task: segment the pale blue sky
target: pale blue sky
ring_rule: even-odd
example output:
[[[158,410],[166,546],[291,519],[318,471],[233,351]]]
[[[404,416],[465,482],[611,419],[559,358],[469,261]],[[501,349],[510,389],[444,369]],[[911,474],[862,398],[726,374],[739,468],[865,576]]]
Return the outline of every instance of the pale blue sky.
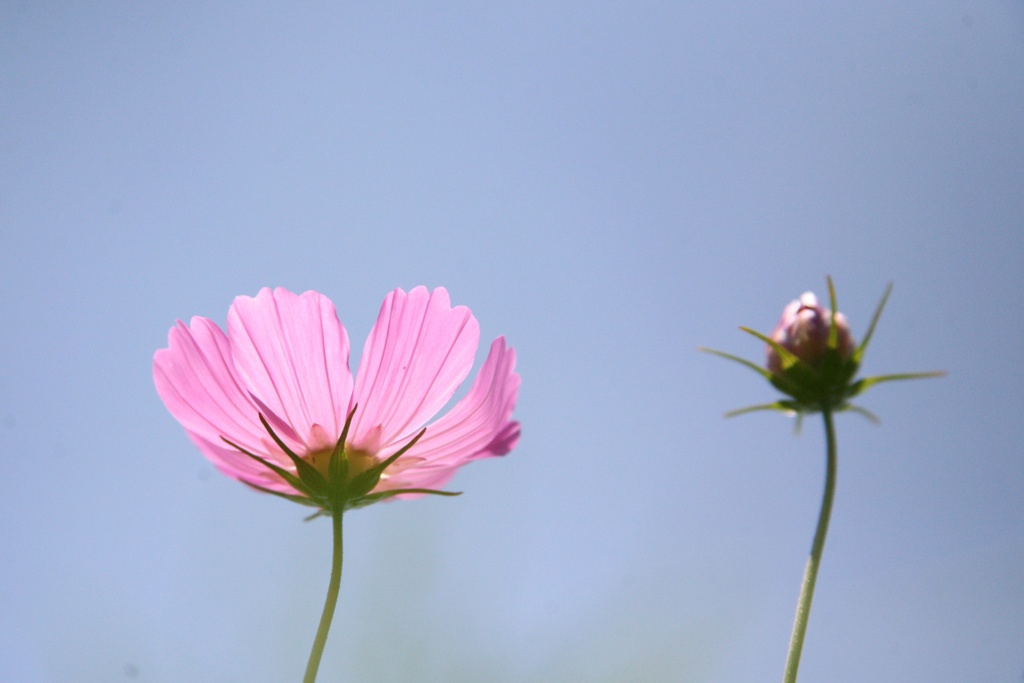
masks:
[[[797,590],[819,503],[823,471],[821,427],[812,421],[799,439],[781,415],[721,419],[727,409],[774,398],[753,373],[695,351],[702,344],[758,359],[764,349],[737,326],[770,330],[786,302],[832,275],[856,336],[862,334],[888,281],[896,286],[864,366],[867,374],[946,368],[947,379],[878,387],[861,401],[882,417],[881,427],[841,415],[838,495],[802,667],[806,681],[1019,681],[1024,670],[1024,376],[1016,348],[1024,332],[1024,5],[1020,2],[887,2],[853,3],[453,3],[449,4],[4,2],[0,12],[0,440],[0,680],[24,682],[296,681],[304,667],[329,575],[330,531],[324,520],[303,524],[306,509],[254,493],[218,474],[192,446],[153,391],[150,362],[175,320],[201,314],[223,323],[233,297],[269,286],[320,290],[333,299],[358,353],[385,294],[394,287],[444,286],[479,317],[484,341],[505,333],[520,355],[522,444],[507,458],[473,464],[454,479],[460,498],[383,504],[347,515],[346,577],[320,680],[385,683],[762,681],[780,679]]]

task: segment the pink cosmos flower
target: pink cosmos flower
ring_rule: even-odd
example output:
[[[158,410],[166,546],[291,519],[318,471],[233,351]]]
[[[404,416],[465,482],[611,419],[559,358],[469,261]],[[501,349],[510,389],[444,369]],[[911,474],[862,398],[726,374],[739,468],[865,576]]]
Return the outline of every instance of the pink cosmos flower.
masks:
[[[308,504],[323,506],[302,482],[331,480],[332,453],[343,453],[342,478],[352,482],[365,475],[356,494],[346,493],[345,507],[353,507],[396,495],[407,497],[442,487],[461,466],[473,460],[506,454],[517,444],[520,425],[511,419],[521,380],[514,370],[515,354],[502,337],[497,337],[469,392],[444,415],[430,423],[470,373],[479,341],[479,324],[466,306],[451,307],[447,290],[418,287],[407,293],[397,288],[386,297],[364,348],[355,378],[349,368],[349,340],[330,299],[314,291],[298,295],[284,289],[262,289],[255,298],[238,296],[228,312],[227,335],[211,320],[195,316],[189,325],[179,322],[169,333],[168,347],[154,353],[154,380],[158,394],[198,448],[226,475],[254,487]]]

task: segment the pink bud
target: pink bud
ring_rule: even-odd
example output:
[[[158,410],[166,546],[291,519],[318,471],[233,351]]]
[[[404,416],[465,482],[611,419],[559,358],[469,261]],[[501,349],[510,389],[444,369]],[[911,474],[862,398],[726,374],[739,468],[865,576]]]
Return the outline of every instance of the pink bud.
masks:
[[[812,292],[806,292],[800,298],[787,305],[776,328],[770,333],[770,338],[808,365],[815,367],[820,361],[828,348],[829,330],[832,318],[832,314],[830,310],[821,306]],[[835,323],[837,330],[837,350],[840,358],[845,360],[853,354],[854,343],[845,315],[837,312],[835,316]],[[772,372],[779,375],[782,371],[782,362],[774,348],[769,346],[767,350],[767,367]]]

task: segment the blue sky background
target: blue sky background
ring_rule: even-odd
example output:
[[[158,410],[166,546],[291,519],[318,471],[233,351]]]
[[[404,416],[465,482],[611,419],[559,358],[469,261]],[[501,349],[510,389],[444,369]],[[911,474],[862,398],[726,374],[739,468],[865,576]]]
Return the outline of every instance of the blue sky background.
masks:
[[[394,287],[444,286],[481,321],[484,343],[504,333],[520,354],[522,443],[509,457],[467,467],[452,483],[464,496],[375,506],[348,515],[343,593],[319,680],[393,682],[722,682],[779,680],[823,481],[823,437],[816,421],[795,439],[790,419],[768,413],[724,421],[724,410],[774,398],[770,388],[747,370],[695,351],[702,344],[758,359],[763,347],[736,327],[770,330],[786,302],[834,276],[842,308],[859,336],[889,280],[896,286],[863,369],[869,374],[946,368],[946,379],[879,387],[861,401],[884,419],[880,427],[841,415],[838,494],[801,671],[806,681],[1019,681],[1024,673],[1024,379],[1019,350],[1024,328],[1024,6],[1021,2],[868,2],[856,3],[452,3],[446,4],[22,2],[0,3],[0,547],[0,680],[27,682],[283,681],[301,676],[328,581],[331,530],[323,520],[303,524],[304,508],[252,492],[218,474],[195,450],[153,391],[150,362],[175,320],[201,314],[223,324],[232,298],[268,286],[321,290],[335,301],[357,355],[385,294]]]

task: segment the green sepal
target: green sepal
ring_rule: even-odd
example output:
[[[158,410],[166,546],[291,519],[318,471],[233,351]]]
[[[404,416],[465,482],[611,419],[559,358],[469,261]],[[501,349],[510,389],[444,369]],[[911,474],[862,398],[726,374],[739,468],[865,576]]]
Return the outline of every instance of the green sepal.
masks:
[[[354,415],[359,405],[355,403],[346,418],[341,435],[339,439],[339,443],[344,444],[347,440],[347,438]]]
[[[222,436],[221,439],[226,443],[245,455],[266,467],[285,480],[288,484],[301,493],[311,497],[313,493],[300,478],[275,464],[250,452],[226,438]]]
[[[328,495],[331,500],[342,501],[346,498],[348,473],[350,468],[348,458],[342,442],[339,442],[340,446],[336,446],[335,450],[332,452],[328,467]]]
[[[744,326],[738,328],[752,335],[768,344],[779,356],[783,371],[787,370],[791,367],[800,363],[800,359],[794,354],[777,342],[766,335]]]
[[[296,467],[298,476],[311,492],[322,495],[328,492],[327,483],[322,474],[310,463],[293,452],[274,431],[264,416],[260,413],[259,418],[264,427],[278,446],[283,450]]]
[[[348,496],[348,483],[349,463],[345,447],[348,434],[357,406],[353,406],[347,417],[341,434],[331,455],[328,466],[328,485],[330,499],[338,506],[344,510],[345,501]]]
[[[794,422],[794,436],[800,436],[802,429],[805,412],[799,412],[796,414],[796,418]]]
[[[299,504],[314,507],[320,507],[319,503],[307,497],[284,493],[270,489],[248,482],[242,482],[247,486],[258,491],[280,497]]]
[[[900,373],[863,378],[852,384],[848,390],[847,396],[852,397],[863,393],[868,389],[875,385],[883,382],[941,377],[947,374],[942,371],[931,371],[933,372]]]
[[[842,359],[837,349],[827,348],[818,363],[817,367],[813,367],[802,361],[778,375],[773,375],[771,382],[778,389],[812,412],[820,410],[824,407],[837,407],[846,399],[849,383],[859,368],[859,364],[851,359]]]
[[[881,420],[872,412],[862,407],[850,404],[843,404],[838,410],[856,413],[864,417],[873,424],[880,424]]]
[[[734,355],[706,347],[698,347],[699,351],[707,353],[736,362],[753,370],[766,379],[771,379],[772,373],[763,367],[759,366],[751,361]]]
[[[879,303],[873,315],[870,323],[861,344],[856,348],[853,354],[853,359],[860,362],[864,355],[875,330],[877,324],[893,288],[891,281],[887,286]]]
[[[346,488],[346,497],[353,498],[362,498],[376,487],[384,470],[410,449],[426,433],[426,428],[423,428],[403,447],[383,461],[362,472],[349,482]]]
[[[799,407],[794,407],[795,403],[791,401],[780,400],[773,403],[753,405],[729,411],[724,414],[724,417],[729,418],[754,412],[763,411],[772,411],[783,412],[791,415],[799,412]]]
[[[463,492],[453,492],[427,489],[411,488],[409,489],[397,489],[370,494],[353,499],[348,502],[346,509],[352,509],[360,507],[364,507],[374,503],[389,499],[399,495],[408,494],[423,494],[450,497],[460,496]]]
[[[831,276],[826,276],[829,291],[830,307],[829,334],[827,342],[827,347],[831,349],[838,349],[838,330],[836,324],[836,316],[838,312],[837,298],[833,281]]]

